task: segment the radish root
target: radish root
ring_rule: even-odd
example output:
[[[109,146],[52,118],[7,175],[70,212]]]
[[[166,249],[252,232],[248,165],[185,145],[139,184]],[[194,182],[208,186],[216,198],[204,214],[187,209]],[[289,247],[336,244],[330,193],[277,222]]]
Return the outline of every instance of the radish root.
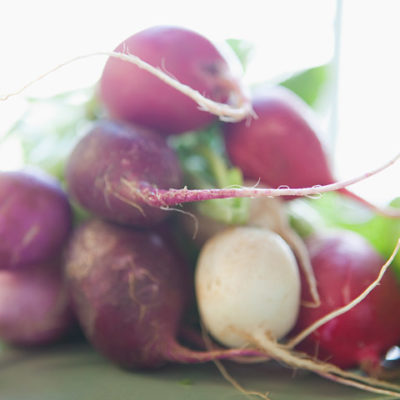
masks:
[[[393,260],[397,254],[400,248],[400,237],[391,255],[384,264],[381,268],[376,280],[371,283],[363,292],[349,303],[344,306],[337,309],[329,313],[312,324],[287,342],[286,347],[289,349],[294,347],[307,337],[309,335],[321,326],[331,320],[345,313],[354,307],[367,297],[372,291],[380,282]]]
[[[265,400],[270,400],[267,393],[265,394],[255,391],[250,391],[244,388],[236,379],[231,376],[225,367],[220,360],[214,359],[213,361],[215,365],[225,380],[233,386],[237,390],[241,393],[247,396],[256,396],[261,398]],[[201,330],[201,336],[207,350],[209,351],[214,349],[214,346],[210,338],[206,329],[200,320]],[[253,360],[253,358],[258,359],[260,358],[256,357],[236,357],[231,359],[232,361],[236,361],[240,363],[239,359],[247,360],[248,359]],[[269,357],[266,357],[261,360],[264,361],[269,360]]]
[[[247,396],[255,396],[261,398],[265,400],[270,400],[269,396],[268,398],[268,393],[264,394],[260,392],[254,391],[250,391],[246,389],[241,385],[240,385],[236,379],[231,376],[225,367],[220,360],[215,359],[213,361],[219,371],[225,380],[229,383],[237,390],[241,393]]]
[[[200,93],[189,86],[182,83],[165,72],[149,64],[138,57],[132,54],[117,52],[112,52],[100,51],[74,57],[54,67],[30,81],[15,91],[0,97],[0,101],[5,101],[11,97],[19,95],[34,84],[60,69],[68,65],[84,59],[99,56],[104,56],[113,57],[133,64],[143,69],[152,74],[164,82],[192,99],[198,104],[200,109],[211,113],[218,116],[221,120],[226,121],[235,122],[250,117],[257,118],[252,108],[251,103],[245,96],[238,96],[238,103],[237,107],[222,103],[216,102],[207,98]]]
[[[280,235],[289,245],[296,257],[299,265],[305,277],[312,300],[311,302],[303,302],[303,305],[309,307],[318,307],[320,304],[320,298],[318,293],[316,280],[307,249],[303,241],[297,233],[292,229],[290,225],[284,209],[284,202],[277,198],[263,198],[253,200],[253,205],[250,209],[250,218],[247,224],[270,229]],[[257,187],[257,184],[252,186]],[[250,187],[251,182],[248,183]]]
[[[143,184],[140,188],[125,179],[121,181],[122,186],[121,190],[125,189],[127,198],[132,194],[141,196],[147,204],[158,208],[172,206],[188,202],[195,202],[214,199],[251,197],[249,198],[266,197],[293,196],[302,196],[319,195],[327,192],[340,190],[346,187],[362,181],[381,172],[397,162],[400,158],[400,152],[396,156],[384,164],[359,176],[330,184],[321,186],[319,185],[306,188],[263,188],[249,187],[233,188],[211,189],[189,189],[186,187],[179,189],[170,189],[168,190],[160,189],[148,184]],[[398,215],[400,218],[400,210],[398,210]]]
[[[376,393],[390,395],[400,399],[400,385],[396,385],[391,383],[345,371],[334,365],[310,358],[308,355],[288,350],[285,346],[278,343],[274,340],[268,337],[268,335],[262,332],[254,332],[250,340],[260,349],[264,351],[274,359],[283,362],[293,368],[299,368],[313,372],[332,380],[340,381],[345,384]]]

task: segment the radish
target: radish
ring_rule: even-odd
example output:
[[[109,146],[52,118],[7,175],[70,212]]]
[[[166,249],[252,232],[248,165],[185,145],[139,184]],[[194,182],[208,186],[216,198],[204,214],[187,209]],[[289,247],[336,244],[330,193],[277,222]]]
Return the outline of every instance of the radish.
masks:
[[[40,170],[26,170],[16,171],[0,171],[0,269],[12,269],[40,262],[54,256],[60,252],[71,230],[72,222],[72,215],[70,206],[66,195],[56,180]]]
[[[180,362],[187,363],[208,361],[219,358],[231,358],[237,356],[260,355],[259,351],[242,349],[234,350],[194,351],[184,347],[177,342],[176,337],[188,299],[190,284],[187,280],[188,271],[158,234],[147,231],[139,231],[98,220],[91,220],[77,229],[72,238],[66,261],[66,273],[68,285],[80,323],[88,339],[98,351],[114,363],[127,368],[156,368],[168,362]]]
[[[179,187],[182,182],[182,174],[178,160],[173,150],[169,148],[165,140],[160,135],[140,127],[117,121],[101,120],[95,124],[76,146],[69,157],[66,168],[66,176],[68,191],[82,206],[97,215],[120,223],[143,226],[155,225],[167,216],[167,212],[147,205],[141,193],[142,188],[152,185],[161,188]]]
[[[64,338],[76,328],[76,321],[72,311],[70,299],[65,286],[61,270],[61,261],[57,258],[43,263],[33,265],[28,269],[11,271],[5,270],[0,271],[0,339],[10,344],[22,346],[35,346],[49,344]]]
[[[245,97],[237,79],[233,75],[232,69],[225,57],[207,38],[191,30],[173,26],[155,26],[139,32],[126,39],[115,49],[115,53],[131,54],[172,76],[178,81],[194,89],[206,97],[223,104],[234,95],[241,100]],[[105,66],[100,82],[100,96],[111,117],[120,119],[148,127],[164,134],[174,134],[192,130],[197,130],[214,121],[216,117],[212,114],[199,109],[195,101],[164,82],[154,75],[136,65],[111,56]]]
[[[381,359],[389,349],[400,342],[400,321],[397,315],[397,311],[400,307],[400,290],[392,270],[388,270],[379,285],[364,300],[349,311],[327,322],[312,333],[299,345],[300,349],[312,355],[344,368],[360,367],[373,375],[379,375]],[[316,233],[307,239],[307,243],[318,286],[322,306],[318,308],[301,308],[295,332],[302,330],[326,314],[348,303],[365,290],[368,285],[375,279],[383,263],[382,258],[363,237],[353,232],[341,230]]]
[[[364,179],[394,163],[398,157],[392,160],[384,166],[363,176],[324,187],[292,189],[246,188],[205,189],[190,190],[185,187],[181,188],[182,174],[178,159],[174,151],[160,135],[146,129],[126,123],[108,120],[99,120],[77,144],[68,158],[66,168],[66,178],[69,194],[83,207],[97,216],[119,223],[137,226],[151,226],[163,220],[168,214],[165,210],[172,206],[176,206],[182,203],[222,198],[279,196],[288,195],[302,196],[333,190]]]
[[[285,186],[297,188],[331,184],[335,181],[332,174],[330,165],[320,140],[320,130],[311,109],[299,98],[293,93],[282,87],[262,88],[254,94],[252,100],[253,108],[258,118],[250,121],[243,121],[236,123],[225,123],[224,128],[224,135],[228,154],[233,164],[241,169],[245,177],[249,179],[258,180],[271,187],[280,187]],[[340,188],[340,192],[357,200],[375,211],[393,216],[399,216],[399,213],[391,210],[382,210],[362,199],[345,188]]]
[[[242,347],[251,344],[251,339],[255,333],[269,334],[276,339],[283,338],[293,327],[298,316],[300,297],[300,279],[295,258],[289,247],[281,237],[272,231],[255,227],[235,227],[219,233],[206,242],[200,253],[195,274],[196,297],[201,319],[207,329],[216,340],[229,347]]]

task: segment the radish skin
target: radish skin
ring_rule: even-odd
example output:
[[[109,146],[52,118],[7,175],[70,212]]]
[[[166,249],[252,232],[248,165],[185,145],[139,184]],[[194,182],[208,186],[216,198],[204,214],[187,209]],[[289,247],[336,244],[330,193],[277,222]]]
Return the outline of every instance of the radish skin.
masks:
[[[59,254],[68,238],[72,228],[72,211],[66,194],[56,179],[39,169],[26,169],[13,171],[0,171],[0,269],[13,269],[28,268],[32,265],[43,262]]]
[[[58,258],[53,260],[32,265],[28,268],[13,271],[7,270],[0,270],[0,338],[7,343],[19,346],[42,346],[61,340],[76,329],[76,321],[72,309],[70,300],[60,267],[62,263]]]

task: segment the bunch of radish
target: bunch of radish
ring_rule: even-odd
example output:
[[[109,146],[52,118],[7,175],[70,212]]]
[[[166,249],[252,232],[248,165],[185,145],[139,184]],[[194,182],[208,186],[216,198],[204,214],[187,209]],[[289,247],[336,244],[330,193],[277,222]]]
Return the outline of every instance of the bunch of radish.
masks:
[[[336,183],[320,139],[315,118],[308,106],[288,89],[265,87],[252,94],[243,88],[237,70],[221,50],[200,34],[180,27],[161,26],[146,29],[126,39],[110,54],[99,83],[98,97],[104,111],[73,149],[65,167],[66,188],[71,199],[90,214],[90,219],[75,227],[66,248],[64,272],[74,311],[87,338],[96,349],[113,362],[126,368],[156,368],[169,362],[194,363],[222,359],[254,361],[275,359],[297,368],[305,368],[328,378],[368,390],[400,396],[399,388],[384,381],[351,373],[341,368],[361,367],[372,376],[381,375],[381,362],[388,350],[400,342],[400,322],[395,312],[400,305],[400,289],[390,269],[370,295],[365,293],[386,263],[371,245],[354,233],[335,231],[329,234],[321,230],[305,240],[291,227],[286,207],[287,201],[296,197],[337,190],[376,212],[393,217],[400,215],[395,209],[379,209],[347,190],[347,183]],[[27,209],[22,203],[36,204],[27,188],[22,188],[20,199],[6,198],[10,185],[28,178],[5,175],[0,177],[1,222],[4,214],[8,218],[0,230],[8,239],[0,244],[0,255],[5,283],[22,270],[34,274],[25,282],[35,282],[39,265],[57,262],[69,234],[71,217],[68,203],[58,190],[59,205],[41,203],[35,211]],[[190,148],[186,158],[179,152],[186,137],[200,137],[210,126],[219,131],[223,156],[216,155],[203,144]],[[213,339],[212,346],[193,327],[184,326],[184,316],[194,301],[199,314],[199,323]],[[193,161],[209,163],[208,174],[212,184],[196,174]],[[184,331],[186,340],[203,349],[192,349],[179,343]],[[196,250],[193,264],[183,250],[189,245]],[[2,332],[2,303],[6,304],[0,291],[0,336]],[[357,304],[351,302],[363,293],[365,298]],[[173,233],[180,233],[179,243],[172,239]],[[349,304],[348,310],[329,315]],[[31,225],[16,225],[11,218]]]

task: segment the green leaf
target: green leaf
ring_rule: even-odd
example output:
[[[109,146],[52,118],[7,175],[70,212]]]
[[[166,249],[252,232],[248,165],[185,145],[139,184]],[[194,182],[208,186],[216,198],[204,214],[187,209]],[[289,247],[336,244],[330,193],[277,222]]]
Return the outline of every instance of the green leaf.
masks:
[[[169,139],[171,144],[177,151],[185,174],[185,183],[188,187],[200,189],[218,188],[239,187],[243,185],[243,178],[241,170],[230,165],[225,153],[224,143],[220,129],[219,124],[216,124],[203,131],[193,132]],[[249,214],[249,199],[239,198],[234,199],[228,199],[208,200],[194,204],[194,207],[202,214],[223,223],[230,224],[243,224],[247,221]]]
[[[92,122],[100,116],[101,112],[100,106],[95,95],[95,89],[92,87],[58,94],[49,98],[28,98],[28,107],[26,111],[5,136],[4,141],[18,139],[23,153],[23,161],[25,165],[38,167],[56,178],[65,187],[64,173],[66,161],[71,151],[79,139],[85,134]],[[71,202],[76,222],[87,219],[89,214],[75,203]]]
[[[93,120],[97,118],[100,111],[94,92],[94,88],[88,88],[60,94],[49,98],[39,99],[33,98],[29,99],[28,109],[16,123],[7,134],[7,138],[17,137],[21,144],[25,164],[39,167],[54,176],[62,182],[64,181],[64,168],[67,157],[75,144],[86,131]]]
[[[289,89],[295,93],[311,106],[315,105],[316,102],[325,88],[330,76],[330,64],[326,64],[298,72],[287,79],[279,83],[280,85]]]
[[[316,229],[323,227],[336,227],[351,230],[358,233],[367,239],[378,252],[386,259],[391,255],[400,236],[400,219],[390,218],[375,214],[363,207],[357,202],[338,193],[331,192],[325,194],[319,199],[300,199],[299,201],[310,207],[309,212],[303,212],[301,217],[292,225],[300,227],[304,226],[304,220],[312,221],[312,226]],[[400,281],[400,255],[398,254],[393,261],[392,265]],[[393,200],[390,204],[391,207],[400,208],[400,197]],[[292,218],[295,219],[295,213],[292,213]]]
[[[226,40],[226,42],[231,48],[234,52],[238,58],[241,64],[244,71],[246,70],[247,66],[252,55],[254,49],[253,45],[249,42],[245,40],[239,39],[231,38]]]

